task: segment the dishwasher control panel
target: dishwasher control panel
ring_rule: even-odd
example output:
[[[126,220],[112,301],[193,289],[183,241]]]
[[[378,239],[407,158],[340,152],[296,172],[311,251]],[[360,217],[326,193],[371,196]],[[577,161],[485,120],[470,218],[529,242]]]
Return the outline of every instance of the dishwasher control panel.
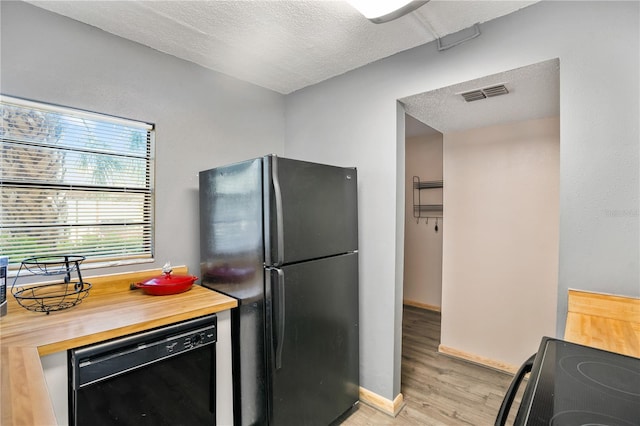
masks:
[[[215,325],[192,332],[185,333],[178,336],[167,338],[164,346],[166,351],[168,354],[177,353],[187,350],[194,349],[198,347],[208,345],[216,342],[217,336]]]

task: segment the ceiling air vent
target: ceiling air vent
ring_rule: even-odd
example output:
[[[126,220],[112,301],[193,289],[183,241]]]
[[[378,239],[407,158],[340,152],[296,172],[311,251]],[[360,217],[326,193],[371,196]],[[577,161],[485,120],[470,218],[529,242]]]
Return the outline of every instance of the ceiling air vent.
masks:
[[[475,90],[470,92],[462,93],[461,95],[465,100],[466,102],[470,102],[478,100],[485,99],[486,95],[481,91],[483,90]]]
[[[460,94],[466,102],[470,102],[483,99],[490,97],[498,96],[508,94],[509,92],[504,84],[499,85],[475,90],[463,93]]]
[[[497,96],[504,95],[509,93],[507,89],[503,84],[499,85],[482,89],[483,93],[488,97],[492,97]]]

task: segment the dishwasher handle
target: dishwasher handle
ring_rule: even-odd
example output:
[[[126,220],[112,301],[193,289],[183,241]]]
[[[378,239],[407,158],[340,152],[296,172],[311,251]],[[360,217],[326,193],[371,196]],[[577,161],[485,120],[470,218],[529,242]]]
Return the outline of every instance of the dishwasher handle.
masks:
[[[501,405],[495,422],[495,426],[504,426],[506,422],[511,407],[520,385],[526,374],[531,372],[536,355],[535,353],[523,364],[521,366],[514,377],[506,393]]]

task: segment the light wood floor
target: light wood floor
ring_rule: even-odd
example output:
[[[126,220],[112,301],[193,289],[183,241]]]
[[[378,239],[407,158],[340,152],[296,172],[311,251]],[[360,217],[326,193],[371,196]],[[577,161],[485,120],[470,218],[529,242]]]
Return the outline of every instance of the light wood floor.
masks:
[[[493,425],[505,392],[512,379],[512,375],[437,353],[440,335],[440,313],[405,306],[403,317],[402,371],[401,388],[405,404],[398,416],[394,418],[362,403],[358,407],[352,414],[343,421],[342,425],[347,426],[382,425],[419,425],[423,426],[440,425],[471,425],[476,426]],[[512,407],[509,424],[513,421],[521,395],[518,395]]]

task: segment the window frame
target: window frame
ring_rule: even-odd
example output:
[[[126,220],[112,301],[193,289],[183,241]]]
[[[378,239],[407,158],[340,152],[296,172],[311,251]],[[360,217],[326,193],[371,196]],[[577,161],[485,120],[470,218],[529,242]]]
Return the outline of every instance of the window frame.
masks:
[[[6,105],[59,115],[62,119],[73,120],[88,120],[106,125],[113,125],[146,131],[146,137],[143,156],[129,152],[128,156],[145,162],[145,184],[133,190],[126,185],[113,183],[104,185],[93,184],[87,181],[82,184],[54,181],[35,183],[23,179],[19,176],[7,178],[0,172],[0,192],[5,187],[19,188],[32,186],[37,187],[49,187],[73,193],[84,191],[90,191],[112,196],[118,193],[134,193],[142,195],[133,205],[141,210],[140,236],[137,241],[142,249],[136,253],[126,253],[127,245],[117,246],[126,252],[109,254],[107,250],[87,255],[82,269],[120,266],[133,264],[154,262],[155,244],[155,125],[151,123],[42,102],[0,94],[0,108],[4,110]],[[5,136],[4,131],[0,137],[3,146],[29,147],[33,149],[80,153],[84,148],[70,148],[64,145],[55,146],[45,143],[40,144]],[[74,224],[66,219],[57,226],[52,225],[49,229],[72,229],[88,225]],[[9,275],[15,275],[23,259],[9,258]],[[128,154],[109,152],[108,149],[101,154],[97,150],[92,153],[116,158],[126,158]],[[65,255],[63,254],[85,255],[81,253],[37,252],[33,256]],[[5,217],[3,213],[0,217],[0,232],[12,223],[7,215],[8,223],[2,223]],[[125,221],[114,225],[126,228],[129,224]],[[94,227],[103,226],[96,220]],[[0,199],[0,213],[2,210],[2,199]],[[104,141],[111,141],[108,136]]]

